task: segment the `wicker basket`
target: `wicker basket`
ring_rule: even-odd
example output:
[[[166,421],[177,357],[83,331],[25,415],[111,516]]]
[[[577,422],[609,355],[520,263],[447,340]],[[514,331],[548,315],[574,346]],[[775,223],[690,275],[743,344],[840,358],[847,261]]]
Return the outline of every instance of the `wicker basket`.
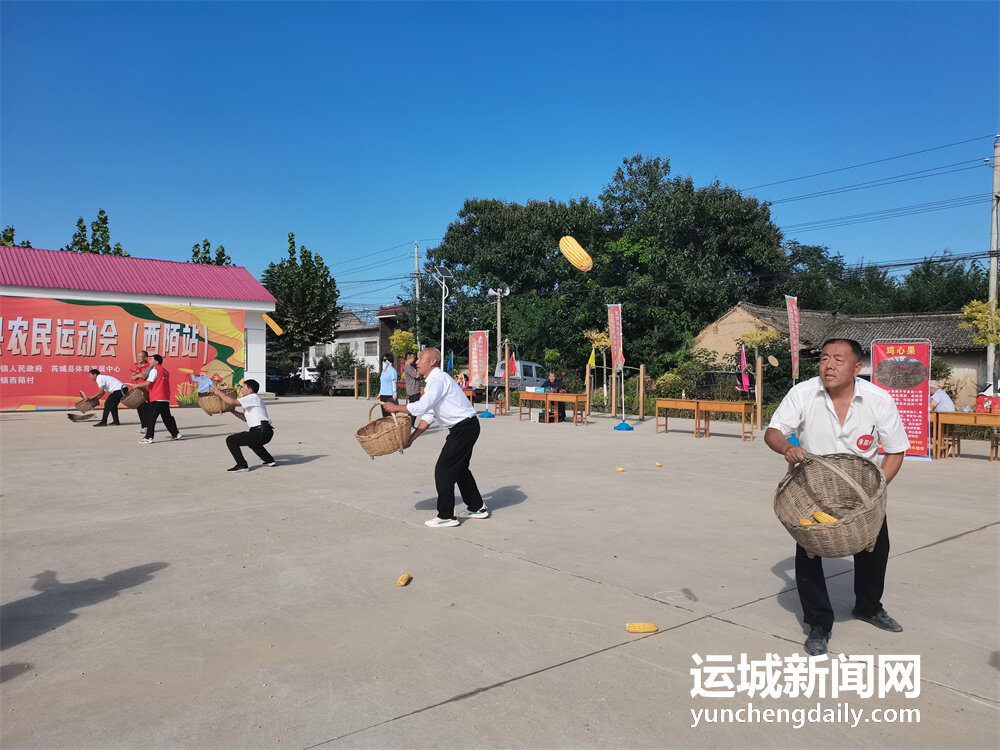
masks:
[[[214,393],[210,393],[198,396],[198,404],[208,415],[214,415],[229,412],[234,410],[235,406],[225,402]],[[235,398],[237,397],[237,390],[230,388],[219,389],[228,396]]]
[[[887,484],[881,469],[872,462],[852,454],[840,453],[823,456],[809,454],[782,479],[775,493],[774,510],[782,524],[811,557],[847,557],[864,550],[872,551],[885,517]],[[799,519],[811,519],[817,509],[840,519],[834,523],[815,523],[800,526]]]
[[[371,421],[356,432],[356,437],[360,445],[373,460],[375,456],[390,454],[398,450],[402,455],[404,446],[409,438],[411,430],[411,422],[409,418],[393,413],[388,416]],[[370,421],[373,409],[382,404],[376,403],[369,410],[368,417]]]
[[[75,408],[82,413],[86,413],[96,408],[99,404],[99,399],[82,399],[75,404]]]
[[[149,401],[147,388],[133,387],[122,398],[119,405],[127,408],[136,409]]]

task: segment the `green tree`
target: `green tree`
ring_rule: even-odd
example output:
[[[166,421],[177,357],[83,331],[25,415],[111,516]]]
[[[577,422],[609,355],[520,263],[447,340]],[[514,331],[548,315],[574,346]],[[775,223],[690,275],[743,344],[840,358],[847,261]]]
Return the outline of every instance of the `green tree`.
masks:
[[[32,247],[31,243],[27,240],[23,241],[17,245],[15,243],[15,230],[13,226],[7,225],[3,230],[0,236],[0,246],[7,247],[11,247],[18,246],[28,248]]]
[[[70,244],[60,249],[67,251],[111,255],[125,257],[131,256],[118,242],[112,247],[110,243],[111,237],[107,213],[102,209],[100,209],[96,220],[91,223],[91,233],[89,241],[87,235],[87,228],[83,218],[79,217],[76,224],[76,231],[72,237]]]
[[[397,329],[390,337],[389,345],[393,356],[397,358],[401,358],[410,353],[417,353],[417,348],[414,334],[409,331],[401,329]]]
[[[213,255],[210,241],[206,237],[200,245],[195,243],[192,248],[192,263],[222,266],[232,266],[231,258],[225,251],[224,246],[220,245],[216,247]]]
[[[271,262],[263,273],[260,281],[276,299],[275,311],[272,316],[285,332],[280,338],[267,329],[268,358],[288,359],[293,355],[300,355],[304,366],[306,350],[315,343],[333,340],[339,311],[337,303],[339,293],[335,282],[321,256],[310,252],[303,244],[296,250],[294,233],[288,233],[288,257],[276,264]]]
[[[957,261],[946,251],[940,259],[925,258],[923,262],[909,271],[900,283],[897,296],[896,309],[901,312],[922,312],[953,311],[973,300],[987,296],[988,275],[978,263]]]

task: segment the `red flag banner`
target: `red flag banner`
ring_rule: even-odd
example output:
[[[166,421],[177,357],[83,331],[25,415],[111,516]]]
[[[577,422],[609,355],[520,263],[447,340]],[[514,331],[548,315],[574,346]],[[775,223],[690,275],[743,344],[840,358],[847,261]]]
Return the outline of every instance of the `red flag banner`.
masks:
[[[929,457],[929,382],[931,347],[929,341],[883,341],[872,343],[872,383],[886,390],[893,398],[899,412],[911,446],[906,456]]]
[[[792,376],[793,380],[797,380],[799,371],[799,356],[800,344],[799,339],[800,317],[797,301],[797,297],[785,295],[788,319],[792,369]]]
[[[469,335],[469,371],[470,387],[475,388],[486,387],[488,375],[488,331],[472,331]]]
[[[614,372],[624,367],[625,362],[623,349],[621,309],[621,304],[615,304],[613,305],[608,305],[608,313],[609,331],[611,340],[612,360],[612,366]]]
[[[505,378],[512,377],[517,377],[517,368],[516,361],[513,354],[511,354],[508,362],[505,368]]]

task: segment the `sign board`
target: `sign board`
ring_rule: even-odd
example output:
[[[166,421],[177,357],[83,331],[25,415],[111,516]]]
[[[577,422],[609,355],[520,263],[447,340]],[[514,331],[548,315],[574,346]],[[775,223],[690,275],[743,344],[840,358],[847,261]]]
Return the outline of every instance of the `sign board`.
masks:
[[[793,381],[798,380],[800,342],[799,338],[800,320],[799,310],[796,297],[785,295],[788,319]]]
[[[622,329],[622,317],[620,304],[608,305],[608,313],[609,331],[611,340],[612,366],[613,372],[623,368],[625,362],[623,350]]]
[[[197,387],[179,368],[203,372],[216,381],[232,385],[243,378],[245,363],[244,311],[190,306],[100,302],[34,297],[1,296],[0,301],[0,410],[66,409],[78,402],[80,389],[90,394],[97,390],[88,373],[93,368],[127,383],[131,381],[131,369],[140,350],[163,356],[173,390],[171,403],[196,403]]]
[[[888,340],[872,342],[872,383],[886,390],[893,398],[899,412],[911,446],[905,454],[909,457],[930,458],[929,433],[929,390],[931,346],[929,341],[911,341]]]
[[[469,372],[470,388],[482,388],[487,385],[488,373],[488,331],[470,331],[469,336]]]

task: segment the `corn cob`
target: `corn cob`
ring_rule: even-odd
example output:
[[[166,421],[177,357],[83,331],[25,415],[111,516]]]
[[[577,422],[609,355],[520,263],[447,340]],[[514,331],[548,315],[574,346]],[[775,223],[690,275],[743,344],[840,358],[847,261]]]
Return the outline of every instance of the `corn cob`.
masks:
[[[657,632],[658,629],[656,625],[652,623],[627,623],[627,631],[633,633],[648,633]]]
[[[821,511],[814,511],[813,516],[818,522],[823,523],[833,523],[838,521],[838,519],[828,514]]]
[[[809,525],[813,525],[813,521],[809,519],[803,518],[801,518],[799,522],[800,525],[804,526]]]
[[[410,582],[411,578],[410,573],[405,573],[399,577],[397,581],[397,585],[401,587],[406,586]]]

